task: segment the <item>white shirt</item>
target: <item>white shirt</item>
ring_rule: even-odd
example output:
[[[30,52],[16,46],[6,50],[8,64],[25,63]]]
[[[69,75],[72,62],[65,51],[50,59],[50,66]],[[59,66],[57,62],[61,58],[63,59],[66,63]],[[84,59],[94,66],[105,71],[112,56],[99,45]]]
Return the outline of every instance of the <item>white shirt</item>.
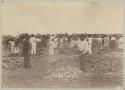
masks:
[[[88,39],[88,43],[91,44],[92,44],[92,38],[90,36]]]
[[[31,37],[30,40],[31,45],[32,44],[36,43],[36,38],[35,37]]]
[[[79,47],[78,47],[80,51],[83,51],[82,55],[83,54],[84,54],[88,52],[89,52],[89,45],[87,41],[88,40],[83,40],[85,41],[81,41],[79,44]]]
[[[84,49],[84,42],[80,40],[78,40],[78,49],[81,51],[85,50]]]
[[[102,38],[100,37],[96,38],[98,39],[98,42],[102,43]]]
[[[83,41],[84,49],[84,50],[82,54],[84,54],[88,52],[89,52],[89,45],[86,39]]]
[[[42,39],[38,38],[36,38],[37,43],[38,42],[42,41]]]
[[[115,41],[117,39],[115,37],[111,37],[111,41]]]
[[[13,41],[9,41],[9,42],[11,46],[15,46],[15,42]]]

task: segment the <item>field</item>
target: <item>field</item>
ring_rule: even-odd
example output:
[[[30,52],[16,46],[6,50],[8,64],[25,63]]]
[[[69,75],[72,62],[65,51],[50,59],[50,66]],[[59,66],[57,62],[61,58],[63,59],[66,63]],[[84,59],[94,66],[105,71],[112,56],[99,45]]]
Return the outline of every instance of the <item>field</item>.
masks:
[[[109,87],[108,88],[122,87],[122,65],[123,51],[118,49],[114,50],[108,50],[110,51],[102,50],[97,49],[99,48],[94,48],[93,51],[93,55],[87,57],[86,67],[87,72],[85,73],[83,73],[80,69],[79,57],[73,57],[74,55],[79,54],[78,50],[75,48],[71,48],[65,47],[61,49],[61,54],[59,55],[50,56],[42,54],[40,54],[31,57],[31,65],[32,65],[31,69],[25,69],[23,66],[23,57],[15,56],[10,56],[12,57],[7,56],[8,52],[8,50],[3,50],[3,62],[10,68],[7,68],[3,67],[2,72],[2,86],[5,87],[13,87],[11,88],[17,87],[22,88],[26,87],[31,88],[105,88]]]

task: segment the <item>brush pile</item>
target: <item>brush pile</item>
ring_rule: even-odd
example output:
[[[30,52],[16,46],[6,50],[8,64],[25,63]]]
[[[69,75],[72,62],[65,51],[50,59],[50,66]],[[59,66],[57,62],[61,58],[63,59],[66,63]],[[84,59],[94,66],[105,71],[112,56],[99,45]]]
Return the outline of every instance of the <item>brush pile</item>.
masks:
[[[47,78],[53,80],[55,79],[60,81],[65,82],[78,78],[80,78],[83,74],[83,72],[77,68],[70,66],[64,66],[66,67],[62,66],[64,67],[58,68],[55,70],[51,71],[51,74],[48,76],[44,78]]]

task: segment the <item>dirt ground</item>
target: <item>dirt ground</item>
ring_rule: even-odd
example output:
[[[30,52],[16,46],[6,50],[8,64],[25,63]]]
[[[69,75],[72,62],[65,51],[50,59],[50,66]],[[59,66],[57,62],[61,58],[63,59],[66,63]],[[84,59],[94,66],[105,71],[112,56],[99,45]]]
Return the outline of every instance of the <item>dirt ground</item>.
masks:
[[[72,57],[73,55],[78,54],[78,51],[74,48],[75,49],[67,48],[63,48],[62,50],[62,54],[60,55],[49,56],[45,55],[39,55],[32,57],[31,58],[31,63],[32,67],[29,69],[25,69],[23,66],[23,57],[16,57],[18,56],[9,57],[5,55],[3,55],[3,62],[5,62],[8,60],[14,61],[15,60],[18,62],[15,62],[21,64],[16,66],[19,66],[12,69],[7,69],[3,68],[2,75],[2,86],[6,88],[8,87],[11,88],[19,87],[20,88],[108,88],[106,87],[110,88],[121,87],[122,85],[122,52],[121,50],[105,51],[100,51],[92,50],[94,51],[93,56],[90,57],[87,63],[87,68],[86,66],[87,73],[85,73],[82,77],[68,81],[69,82],[64,82],[57,80],[51,80],[45,77],[51,74],[51,73],[47,71],[58,68],[65,65],[66,66],[70,65],[71,66],[78,67],[79,69],[80,65],[79,62],[79,58],[76,58]],[[110,65],[110,68],[106,68],[104,67],[109,67],[102,64],[103,62],[107,62],[108,64],[106,65]],[[102,63],[99,64],[97,65],[98,62],[95,61],[99,61]],[[7,54],[7,51],[4,51],[4,54]]]

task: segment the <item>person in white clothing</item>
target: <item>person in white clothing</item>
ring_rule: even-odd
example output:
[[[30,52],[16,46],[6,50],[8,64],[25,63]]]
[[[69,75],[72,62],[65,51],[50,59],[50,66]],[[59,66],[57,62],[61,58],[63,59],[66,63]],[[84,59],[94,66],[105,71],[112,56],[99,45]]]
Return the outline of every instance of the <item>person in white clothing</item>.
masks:
[[[70,48],[74,48],[74,42],[73,38],[70,38]]]
[[[104,39],[104,48],[105,50],[109,50],[109,46],[110,40],[108,34]]]
[[[98,38],[97,38],[99,50],[100,49],[104,48],[102,46],[102,38],[100,34]]]
[[[87,60],[87,54],[89,54],[90,51],[89,50],[90,47],[89,47],[88,41],[87,41],[87,38],[84,39],[84,38],[81,39],[83,42],[82,42],[82,45],[83,45],[83,50],[81,54],[79,57],[80,58],[80,67],[82,71],[86,72],[86,60]],[[84,40],[84,41],[83,41]]]
[[[49,45],[49,53],[50,57],[52,55],[54,55],[54,49],[55,45],[54,38],[50,40],[52,41],[49,42],[50,47]]]
[[[32,35],[30,39],[31,49],[31,55],[35,55],[36,53],[36,39],[32,33]]]
[[[74,48],[77,47],[78,47],[78,42],[76,36],[74,39]]]
[[[15,43],[13,39],[12,41],[9,41],[10,47],[10,55],[14,54]]]
[[[78,49],[81,51],[85,50],[84,49],[84,40],[83,42],[80,38],[78,41]]]
[[[88,41],[89,51],[88,53],[91,55],[92,55],[92,43],[93,41],[91,36],[89,36],[87,40]]]
[[[116,45],[116,39],[113,35],[111,38],[110,45],[110,47],[111,49],[115,49]]]

